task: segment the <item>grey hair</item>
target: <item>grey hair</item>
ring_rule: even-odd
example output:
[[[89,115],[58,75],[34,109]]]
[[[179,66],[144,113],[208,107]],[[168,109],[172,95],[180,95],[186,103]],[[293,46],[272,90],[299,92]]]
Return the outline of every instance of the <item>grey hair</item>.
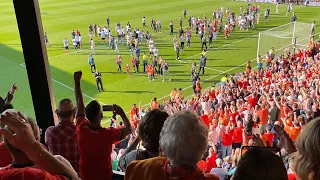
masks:
[[[217,167],[222,167],[223,162],[222,159],[218,159],[220,158],[216,159],[216,163]]]
[[[207,148],[208,142],[208,130],[204,123],[191,111],[181,111],[174,114],[167,119],[164,124],[162,130],[160,134],[160,140],[159,142],[160,148],[168,159],[171,164],[175,166],[195,166],[202,157]]]

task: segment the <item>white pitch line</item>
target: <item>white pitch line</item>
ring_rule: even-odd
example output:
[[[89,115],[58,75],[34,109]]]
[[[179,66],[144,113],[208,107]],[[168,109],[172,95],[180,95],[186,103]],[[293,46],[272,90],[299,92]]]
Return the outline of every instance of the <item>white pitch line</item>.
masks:
[[[225,44],[225,45],[210,49],[210,51],[207,51],[207,53],[212,51],[215,50],[222,49],[220,48],[226,47],[230,45],[235,44],[237,43],[251,38],[254,37],[258,36],[259,35],[255,35],[245,38],[232,42],[228,44]],[[203,53],[200,53],[193,55],[186,58],[184,59],[189,59],[195,56],[201,55]],[[213,43],[214,45],[214,40]]]
[[[212,68],[208,67],[205,67],[205,69],[208,69],[219,72],[224,72],[224,71]]]
[[[69,86],[54,79],[52,79],[52,81],[57,83],[60,84],[60,85],[65,87],[73,91],[74,91],[74,88],[73,88]],[[96,99],[83,93],[83,97],[84,96],[92,100],[96,100]],[[26,68],[25,63],[23,63],[21,64],[19,65]],[[107,105],[102,102],[97,100],[100,104],[105,105]]]

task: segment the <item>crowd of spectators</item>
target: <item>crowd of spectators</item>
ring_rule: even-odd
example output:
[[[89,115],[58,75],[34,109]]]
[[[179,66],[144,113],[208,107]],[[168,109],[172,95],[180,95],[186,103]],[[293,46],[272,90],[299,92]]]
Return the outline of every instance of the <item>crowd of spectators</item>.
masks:
[[[4,137],[0,145],[0,179],[81,179],[85,180],[100,179],[112,180],[112,170],[124,171],[126,180],[156,180],[177,179],[186,180],[209,179],[231,179],[235,180],[252,179],[270,179],[285,180],[289,179],[314,180],[320,179],[320,162],[317,157],[320,157],[320,108],[320,55],[319,50],[320,42],[311,41],[309,49],[298,49],[294,52],[285,49],[284,55],[270,57],[270,52],[266,52],[266,59],[271,57],[271,62],[255,70],[248,64],[245,73],[238,73],[223,80],[220,85],[202,92],[196,91],[191,99],[185,98],[181,89],[172,91],[169,97],[163,99],[161,104],[155,97],[148,108],[144,109],[139,106],[133,105],[128,118],[121,107],[112,104],[114,119],[120,116],[122,121],[119,126],[103,128],[101,122],[103,115],[101,105],[96,101],[91,101],[88,105],[84,105],[81,89],[82,72],[78,71],[74,73],[76,107],[69,98],[61,100],[56,111],[60,123],[45,130],[45,144],[40,143],[40,130],[33,119],[15,110],[11,102],[17,89],[15,83],[5,99],[1,99],[0,135]],[[258,63],[263,62],[259,58]]]

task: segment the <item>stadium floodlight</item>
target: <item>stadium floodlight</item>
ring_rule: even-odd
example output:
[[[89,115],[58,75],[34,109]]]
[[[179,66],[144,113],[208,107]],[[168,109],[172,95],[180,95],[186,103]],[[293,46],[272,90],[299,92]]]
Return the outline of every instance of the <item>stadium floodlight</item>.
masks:
[[[292,23],[285,24],[259,33],[258,43],[257,50],[257,58],[259,54],[263,57],[273,46],[277,54],[278,54],[282,53],[284,49],[288,49],[291,51],[295,49],[296,48],[307,48],[310,41],[311,35],[311,24],[298,22],[290,22]]]

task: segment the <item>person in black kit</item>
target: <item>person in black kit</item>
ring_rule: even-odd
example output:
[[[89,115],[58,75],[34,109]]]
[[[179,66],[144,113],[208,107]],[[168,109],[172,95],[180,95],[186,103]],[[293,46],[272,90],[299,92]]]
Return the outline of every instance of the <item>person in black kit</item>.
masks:
[[[170,35],[174,34],[173,33],[173,23],[174,22],[170,21],[170,26],[169,24],[170,28]]]
[[[109,24],[110,26],[110,20],[108,16],[106,20],[108,28],[110,28]]]
[[[203,36],[202,39],[202,45],[201,50],[203,50],[204,45],[207,50],[207,40],[205,36]]]
[[[94,21],[94,33],[96,37],[97,35],[97,25]]]
[[[196,83],[199,77],[199,76],[195,71],[192,76],[192,85],[194,93],[196,89]]]
[[[139,72],[139,68],[140,62],[138,57],[136,55],[135,59],[136,67],[137,72],[136,70],[137,74]]]
[[[184,18],[186,18],[187,12],[185,8],[183,11]]]
[[[179,19],[180,28],[182,28],[182,25],[183,21],[181,17]]]
[[[89,28],[89,32],[92,33],[93,31],[93,27],[91,23],[88,28]]]
[[[200,33],[199,32],[199,23],[197,23],[196,26],[196,34]]]
[[[101,74],[97,69],[94,75],[94,76],[96,80],[96,85],[98,89],[98,92],[103,91],[104,91],[103,85],[102,82],[102,75]]]
[[[190,29],[192,25],[192,20],[190,16],[189,18],[188,21],[188,25]]]
[[[204,68],[206,65],[206,58],[203,54],[200,58],[199,67],[199,75],[202,69],[202,76],[204,73]]]
[[[181,27],[179,31],[178,34],[179,32],[179,37],[181,37],[181,36],[184,32],[182,28]]]

